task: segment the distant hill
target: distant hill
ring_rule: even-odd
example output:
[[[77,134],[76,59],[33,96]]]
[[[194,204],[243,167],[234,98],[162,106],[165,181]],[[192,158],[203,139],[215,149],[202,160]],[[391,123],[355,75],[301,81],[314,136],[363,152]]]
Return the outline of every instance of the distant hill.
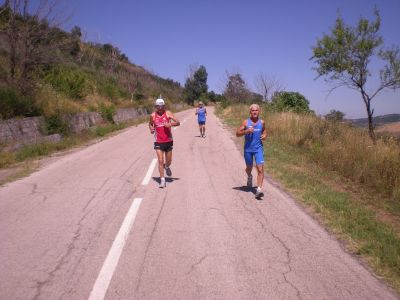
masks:
[[[380,126],[385,125],[391,123],[400,122],[400,114],[386,114],[388,115],[377,116],[373,118],[374,124],[376,126]],[[368,119],[366,118],[360,118],[358,119],[346,119],[346,121],[351,123],[359,127],[367,127],[368,125]]]

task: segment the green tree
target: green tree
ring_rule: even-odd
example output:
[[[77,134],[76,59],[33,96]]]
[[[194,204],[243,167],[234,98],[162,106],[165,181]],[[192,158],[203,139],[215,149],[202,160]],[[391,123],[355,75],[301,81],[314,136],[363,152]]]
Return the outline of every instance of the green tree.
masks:
[[[240,102],[238,103],[248,102],[252,96],[252,95],[248,88],[247,87],[246,83],[242,77],[242,75],[238,73],[232,75],[228,75],[228,81],[226,85],[226,87],[223,94],[227,99],[235,103]]]
[[[335,121],[343,121],[344,115],[346,115],[342,112],[337,110],[332,109],[329,113],[325,115],[325,119]]]
[[[272,100],[272,106],[275,110],[280,112],[285,111],[292,111],[297,113],[301,113],[312,112],[309,107],[309,101],[301,94],[297,92],[281,92],[275,94]]]
[[[361,17],[358,22],[357,26],[353,27],[346,25],[340,15],[337,19],[335,25],[332,29],[331,34],[325,34],[322,38],[317,41],[317,46],[313,47],[313,55],[311,59],[318,65],[315,69],[319,76],[328,76],[327,81],[335,84],[334,89],[341,86],[345,86],[360,91],[367,112],[369,133],[371,139],[375,144],[376,140],[374,131],[373,118],[374,111],[371,107],[371,102],[376,95],[386,88],[395,90],[400,87],[400,70],[399,47],[393,47],[388,50],[378,49],[383,43],[383,39],[379,33],[381,21],[379,11],[375,8],[375,21],[370,21]],[[371,92],[367,92],[366,82],[371,75],[368,67],[372,58],[378,55],[386,64],[380,72],[380,84]]]
[[[185,95],[185,99],[188,104],[193,105],[194,101],[197,99],[206,97],[208,93],[208,89],[207,80],[208,74],[205,67],[202,65],[188,77],[185,83],[184,91]]]

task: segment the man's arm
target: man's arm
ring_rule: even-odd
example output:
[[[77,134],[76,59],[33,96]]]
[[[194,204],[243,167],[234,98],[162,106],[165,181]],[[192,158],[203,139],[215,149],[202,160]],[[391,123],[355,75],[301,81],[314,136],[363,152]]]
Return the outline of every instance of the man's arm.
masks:
[[[153,118],[153,114],[151,114],[150,117],[148,126],[149,126],[150,133],[153,134],[155,130],[154,125]]]
[[[178,119],[174,116],[172,112],[168,111],[166,112],[168,119],[174,121],[169,123],[164,124],[165,128],[166,127],[180,126],[180,123]]]
[[[199,114],[198,113],[198,108],[196,108],[195,115]]]
[[[237,128],[236,135],[238,137],[240,137],[248,133],[250,133],[254,131],[254,129],[252,128],[247,128],[246,130],[247,120],[243,120],[242,124]]]
[[[261,121],[262,123],[263,128],[262,126],[262,132],[261,137],[260,137],[262,141],[265,141],[267,136],[266,126],[265,125],[265,121],[263,120]]]

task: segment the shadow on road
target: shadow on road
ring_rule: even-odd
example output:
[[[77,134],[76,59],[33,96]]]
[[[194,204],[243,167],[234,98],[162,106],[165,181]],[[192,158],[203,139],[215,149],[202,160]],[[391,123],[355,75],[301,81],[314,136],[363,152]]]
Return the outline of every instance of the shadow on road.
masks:
[[[177,180],[180,180],[180,178],[172,177],[165,177],[167,183],[170,183]],[[152,178],[155,182],[160,183],[160,177],[152,177]]]
[[[256,192],[256,188],[254,187],[248,188],[250,187],[244,186],[241,186],[237,187],[233,187],[232,189],[241,191],[254,194],[255,196]],[[255,198],[258,200],[263,200],[263,196],[265,195],[261,195],[261,196]]]
[[[246,192],[250,192],[254,194],[255,194],[255,188],[253,187],[250,188],[246,186],[241,186],[237,187],[233,187],[232,189],[241,191]]]

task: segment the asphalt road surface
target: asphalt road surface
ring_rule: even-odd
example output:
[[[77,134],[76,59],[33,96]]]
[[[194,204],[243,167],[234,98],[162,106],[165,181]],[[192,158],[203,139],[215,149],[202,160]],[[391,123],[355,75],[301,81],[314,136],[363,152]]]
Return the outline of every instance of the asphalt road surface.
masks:
[[[130,128],[113,137],[62,157],[29,176],[0,188],[0,299],[300,299],[397,299],[396,295],[351,255],[345,252],[338,241],[322,228],[289,197],[273,184],[266,183],[264,200],[257,200],[244,186],[246,182],[243,159],[231,135],[214,115],[212,108],[208,108],[206,138],[200,138],[194,110],[177,113],[182,125],[173,131],[175,143],[173,153],[172,175],[164,189],[158,188],[158,171],[154,163],[153,138],[145,124]]]

